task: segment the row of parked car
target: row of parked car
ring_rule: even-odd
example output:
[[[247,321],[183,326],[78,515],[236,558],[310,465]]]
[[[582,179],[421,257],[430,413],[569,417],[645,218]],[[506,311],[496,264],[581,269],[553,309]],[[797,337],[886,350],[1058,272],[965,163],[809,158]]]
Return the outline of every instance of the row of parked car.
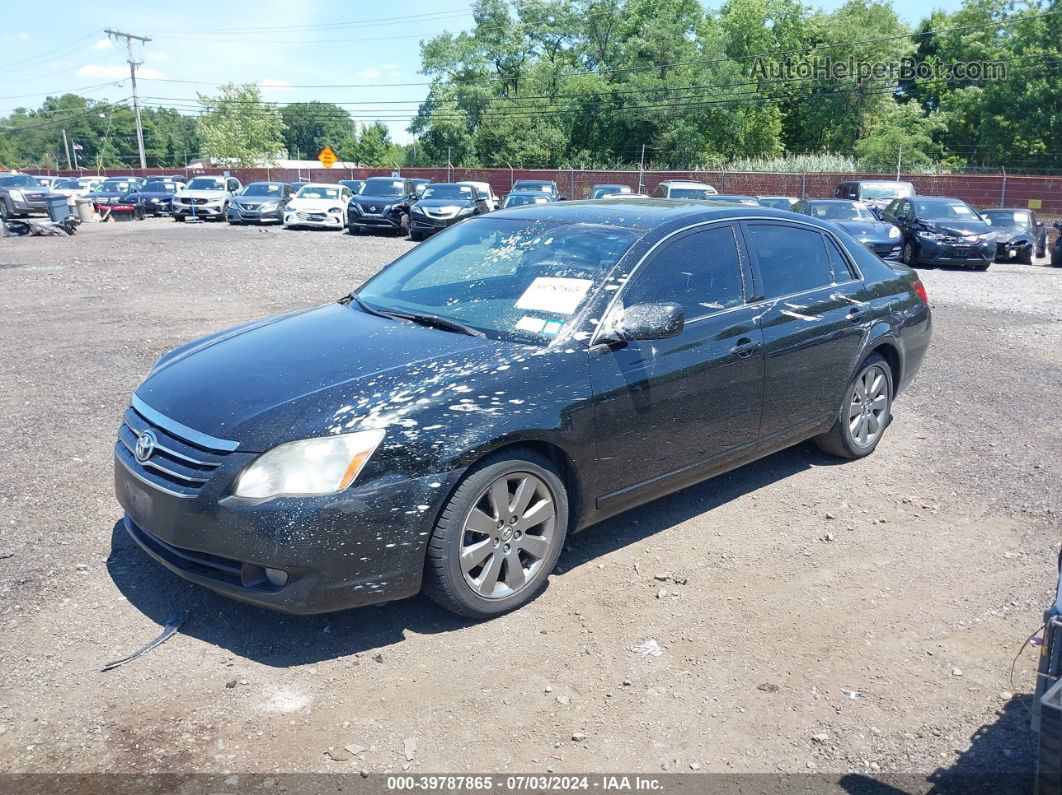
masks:
[[[45,209],[47,193],[91,197],[98,211],[123,206],[132,209],[136,217],[168,214],[178,221],[190,219],[225,220],[233,224],[275,222],[291,228],[308,227],[346,229],[353,233],[384,231],[405,234],[418,241],[465,218],[494,210],[566,200],[553,180],[518,179],[502,201],[487,182],[434,183],[426,178],[378,177],[323,183],[263,181],[243,185],[232,176],[197,176],[187,181],[183,175],[142,177],[40,177],[0,174],[0,211],[6,218]],[[1032,262],[1034,257],[1047,257],[1049,247],[1046,224],[1027,208],[996,208],[979,211],[960,199],[917,195],[912,183],[896,181],[850,181],[839,184],[832,199],[803,199],[787,196],[721,194],[708,183],[686,180],[669,180],[658,183],[650,195],[633,192],[630,186],[614,182],[591,185],[586,196],[592,200],[609,198],[703,200],[767,207],[801,213],[836,224],[883,258],[900,260],[909,265],[940,263],[984,270],[994,261]],[[1052,265],[1062,266],[1062,234],[1051,249]]]

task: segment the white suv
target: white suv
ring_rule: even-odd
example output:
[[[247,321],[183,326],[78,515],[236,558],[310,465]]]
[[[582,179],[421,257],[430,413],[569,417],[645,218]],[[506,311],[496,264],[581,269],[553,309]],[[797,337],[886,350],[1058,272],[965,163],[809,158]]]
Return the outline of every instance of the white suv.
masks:
[[[184,189],[175,194],[172,201],[172,213],[175,221],[183,221],[190,217],[225,220],[228,204],[233,197],[242,187],[239,179],[222,176],[199,176],[190,180]]]

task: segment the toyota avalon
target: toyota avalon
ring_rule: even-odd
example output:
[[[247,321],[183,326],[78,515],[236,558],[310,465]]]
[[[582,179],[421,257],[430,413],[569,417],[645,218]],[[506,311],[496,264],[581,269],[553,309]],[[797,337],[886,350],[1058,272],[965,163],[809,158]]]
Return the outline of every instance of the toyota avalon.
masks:
[[[338,301],[217,332],[164,354],[134,392],[114,445],[116,488],[127,531],[151,557],[182,577],[235,598],[289,612],[320,612],[397,599],[423,590],[445,607],[472,618],[489,618],[520,606],[541,593],[569,534],[619,512],[810,438],[831,454],[850,459],[871,455],[890,425],[894,399],[916,375],[929,342],[931,319],[926,293],[914,270],[876,257],[842,230],[814,219],[765,208],[648,199],[604,200],[527,206],[470,218],[415,247]]]

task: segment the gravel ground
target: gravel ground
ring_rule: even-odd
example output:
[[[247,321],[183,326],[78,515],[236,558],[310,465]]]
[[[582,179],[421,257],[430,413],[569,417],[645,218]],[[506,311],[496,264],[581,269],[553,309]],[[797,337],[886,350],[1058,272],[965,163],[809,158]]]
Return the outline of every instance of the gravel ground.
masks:
[[[403,239],[152,221],[84,227],[75,237],[0,240],[0,374],[0,638],[0,772],[556,771],[910,773],[929,783],[951,773],[1031,773],[1036,740],[1026,726],[1036,653],[1026,650],[1010,678],[1011,662],[1052,596],[1061,502],[1062,269],[996,264],[986,274],[930,269],[922,274],[935,309],[935,339],[921,373],[896,406],[896,420],[874,457],[839,465],[805,444],[610,520],[572,538],[546,593],[517,613],[479,625],[459,620],[422,598],[326,616],[292,618],[241,605],[188,585],[151,562],[122,533],[111,481],[112,440],[128,397],[157,355],[188,338],[269,313],[338,297],[412,244]],[[179,607],[190,611],[179,634],[143,658],[104,674],[98,668],[149,641]],[[659,657],[631,651],[651,637],[664,649]]]

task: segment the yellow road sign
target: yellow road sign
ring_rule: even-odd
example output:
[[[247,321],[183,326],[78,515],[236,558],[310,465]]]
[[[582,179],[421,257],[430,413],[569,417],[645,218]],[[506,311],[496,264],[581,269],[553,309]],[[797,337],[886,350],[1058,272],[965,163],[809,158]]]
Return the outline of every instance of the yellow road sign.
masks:
[[[318,153],[317,158],[325,168],[330,168],[338,161],[338,157],[334,151],[330,146],[326,146]]]

